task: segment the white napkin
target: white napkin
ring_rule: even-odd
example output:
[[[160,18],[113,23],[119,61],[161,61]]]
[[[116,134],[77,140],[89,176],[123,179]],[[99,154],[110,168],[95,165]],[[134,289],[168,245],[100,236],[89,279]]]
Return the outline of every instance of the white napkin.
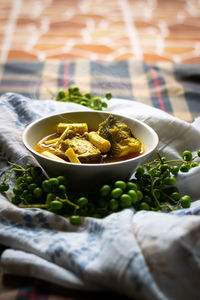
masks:
[[[191,195],[193,202],[190,209],[181,209],[172,213],[159,213],[147,211],[136,212],[132,209],[126,209],[118,213],[114,213],[104,219],[84,218],[81,226],[76,227],[70,224],[68,219],[39,209],[20,209],[13,205],[4,197],[0,195],[0,243],[11,248],[4,251],[1,258],[1,265],[3,272],[40,278],[70,288],[90,290],[113,290],[134,299],[170,299],[178,300],[199,299],[200,289],[200,167],[195,167],[188,173],[179,176],[178,185],[181,192]],[[52,101],[43,101],[31,100],[15,94],[7,94],[0,98],[1,113],[0,118],[0,140],[1,170],[7,170],[6,160],[23,162],[32,159],[22,144],[21,134],[25,126],[33,120],[47,114],[67,111],[86,110],[88,109],[72,103],[59,103]],[[127,100],[112,99],[106,111],[140,119],[154,128],[158,134],[160,140],[158,148],[161,154],[171,158],[178,158],[183,150],[197,151],[200,147],[200,133],[198,129],[197,121],[192,125],[173,117],[166,113],[152,107]]]

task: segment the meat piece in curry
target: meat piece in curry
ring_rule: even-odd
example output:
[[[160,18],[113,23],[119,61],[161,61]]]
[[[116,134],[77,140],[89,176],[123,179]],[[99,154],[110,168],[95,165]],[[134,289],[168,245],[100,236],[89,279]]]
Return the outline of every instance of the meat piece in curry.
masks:
[[[111,145],[110,153],[112,157],[120,157],[128,155],[132,153],[139,152],[141,149],[141,141],[135,137],[133,133],[129,127],[125,124],[116,119],[114,116],[110,115],[106,120],[99,125],[98,133],[104,138],[110,141]]]

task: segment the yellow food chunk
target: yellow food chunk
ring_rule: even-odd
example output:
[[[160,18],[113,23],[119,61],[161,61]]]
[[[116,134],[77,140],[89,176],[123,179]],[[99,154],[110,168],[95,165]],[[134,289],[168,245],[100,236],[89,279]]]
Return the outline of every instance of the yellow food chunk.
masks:
[[[88,131],[88,128],[87,123],[59,123],[57,126],[57,132],[59,135],[63,133],[66,129],[70,129],[71,130],[75,133],[83,134],[83,133]]]
[[[74,150],[70,147],[65,151],[65,154],[69,160],[70,162],[75,163],[79,163],[79,164],[81,163],[76,154]]]
[[[116,149],[112,149],[115,151],[115,156],[118,157],[122,157],[126,155],[128,155],[132,153],[139,152],[141,151],[141,143],[138,139],[132,138],[128,138],[121,141],[121,142],[117,144],[117,143],[112,146]]]
[[[88,132],[88,127],[86,123],[74,123],[70,124],[64,123],[59,123],[57,127],[57,133],[61,131],[62,133],[61,134],[56,144],[59,145],[61,142],[63,140],[67,138],[69,137],[67,136],[75,136],[77,134],[83,135],[87,130]],[[62,128],[64,128],[64,131],[62,132]],[[65,125],[62,125],[63,124]]]
[[[47,145],[53,144],[57,142],[59,139],[60,138],[54,138],[56,139],[52,139],[44,141],[44,144]]]
[[[88,135],[89,141],[103,153],[107,153],[110,149],[111,147],[111,143],[107,140],[101,137],[97,132],[93,131],[89,132]]]
[[[66,161],[54,154],[49,151],[43,151],[41,154],[49,158],[60,161],[65,162],[66,162]]]

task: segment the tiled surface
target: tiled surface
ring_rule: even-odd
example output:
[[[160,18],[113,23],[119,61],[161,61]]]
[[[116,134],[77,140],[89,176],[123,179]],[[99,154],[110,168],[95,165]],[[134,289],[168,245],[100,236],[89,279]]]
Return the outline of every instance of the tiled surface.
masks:
[[[4,62],[10,59],[28,59],[35,60],[56,59],[84,59],[108,61],[131,58],[153,62],[160,60],[169,61],[177,63],[195,62],[200,61],[200,0],[194,0],[82,0],[0,0],[0,61]]]

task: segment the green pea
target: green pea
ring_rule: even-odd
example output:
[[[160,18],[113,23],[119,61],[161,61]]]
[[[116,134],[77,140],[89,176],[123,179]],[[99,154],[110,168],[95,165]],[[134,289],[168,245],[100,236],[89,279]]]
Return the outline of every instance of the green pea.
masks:
[[[83,96],[88,99],[91,99],[91,93],[87,92],[89,93],[84,93]]]
[[[9,185],[5,183],[1,183],[0,186],[0,192],[4,192],[8,190],[9,189]]]
[[[50,192],[51,188],[51,186],[49,182],[50,181],[46,179],[42,181],[42,187],[45,192]]]
[[[136,192],[137,188],[138,188],[136,183],[132,182],[127,182],[127,189],[130,190],[135,190]]]
[[[189,171],[190,167],[188,164],[182,164],[180,167],[180,171],[185,173]]]
[[[178,192],[174,192],[170,194],[170,197],[175,200],[176,200],[176,201],[180,199],[180,194]]]
[[[183,159],[187,161],[191,161],[192,159],[192,152],[187,150],[185,150],[182,154]]]
[[[140,202],[143,198],[143,194],[139,189],[137,192],[136,190],[138,201]]]
[[[46,204],[48,204],[49,205],[51,201],[55,200],[56,197],[55,194],[51,193],[48,193],[46,197]]]
[[[59,180],[56,178],[51,178],[47,181],[49,181],[49,184],[51,188],[57,187],[59,184]]]
[[[139,210],[149,210],[150,209],[149,205],[145,202],[141,202],[139,206]]]
[[[65,194],[67,190],[66,191],[66,186],[61,184],[61,185],[58,186],[58,190],[63,196]]]
[[[25,182],[24,179],[24,177],[23,176],[19,176],[16,180],[17,185],[21,184],[21,183]]]
[[[176,179],[173,177],[167,177],[163,179],[163,183],[167,185],[172,185],[176,184]]]
[[[191,204],[191,197],[187,195],[185,195],[180,198],[180,203],[183,208],[189,208]]]
[[[19,196],[21,194],[21,190],[19,188],[15,187],[13,187],[13,192],[14,194]]]
[[[112,198],[109,202],[109,208],[113,211],[117,210],[119,206],[119,203],[116,199]]]
[[[139,166],[136,171],[136,174],[141,175],[145,174],[144,173],[144,167],[140,166]]]
[[[21,198],[20,200],[19,196],[15,195],[13,195],[11,199],[11,202],[16,205],[20,204],[21,202]]]
[[[33,191],[34,196],[38,199],[42,197],[43,193],[42,189],[38,187],[36,187]]]
[[[29,203],[32,203],[34,199],[33,195],[30,191],[26,190],[23,192],[26,192],[22,194],[23,198]]]
[[[165,157],[161,157],[161,160],[163,163],[167,161],[167,158]]]
[[[122,188],[120,189],[125,190],[127,185],[126,182],[122,181],[123,180],[119,180],[115,182],[114,185],[115,188]]]
[[[101,105],[101,101],[100,97],[96,96],[94,97],[93,98],[93,102],[94,106],[95,106],[99,107],[97,106]]]
[[[156,169],[160,170],[161,166],[161,163],[157,163],[159,164],[156,164]]]
[[[77,204],[79,207],[83,207],[87,205],[88,203],[88,199],[85,197],[81,197],[77,200]]]
[[[76,86],[72,86],[70,87],[69,87],[68,91],[74,93],[79,92],[79,88]]]
[[[111,92],[106,92],[105,96],[107,100],[109,100],[113,97],[112,96]]]
[[[73,215],[69,217],[70,223],[74,225],[79,225],[81,222],[81,217],[78,215]]]
[[[57,200],[54,200],[50,202],[50,208],[54,210],[59,210],[63,207],[63,203],[61,201]]]
[[[37,184],[33,183],[32,183],[28,185],[28,190],[33,191],[37,186]]]
[[[59,176],[56,178],[59,182],[59,184],[66,185],[67,184],[67,180],[65,176],[59,175],[61,176]]]
[[[120,206],[123,208],[127,208],[131,206],[132,202],[131,196],[127,194],[122,194],[120,197]]]
[[[133,190],[129,190],[128,193],[128,194],[131,198],[132,204],[134,204],[138,202],[138,200],[137,191]]]
[[[197,153],[198,157],[200,157],[200,150],[198,150]]]
[[[170,170],[170,166],[171,165],[167,164],[163,163],[165,164],[161,164],[160,168],[162,172],[165,172],[166,170]]]
[[[102,107],[107,108],[108,106],[106,102],[102,101]]]
[[[111,191],[111,187],[108,185],[106,184],[102,186],[100,190],[100,195],[103,197],[107,196],[110,192]]]
[[[121,188],[114,188],[111,192],[111,197],[114,198],[118,198],[122,195],[123,191]]]
[[[62,90],[61,89],[58,93],[57,97],[61,98],[61,99],[65,97],[65,92]]]
[[[171,168],[171,172],[175,177],[177,175],[179,171],[179,167],[178,166],[174,166]]]
[[[28,185],[29,184],[33,182],[33,177],[31,176],[27,176],[25,177],[25,181]]]

